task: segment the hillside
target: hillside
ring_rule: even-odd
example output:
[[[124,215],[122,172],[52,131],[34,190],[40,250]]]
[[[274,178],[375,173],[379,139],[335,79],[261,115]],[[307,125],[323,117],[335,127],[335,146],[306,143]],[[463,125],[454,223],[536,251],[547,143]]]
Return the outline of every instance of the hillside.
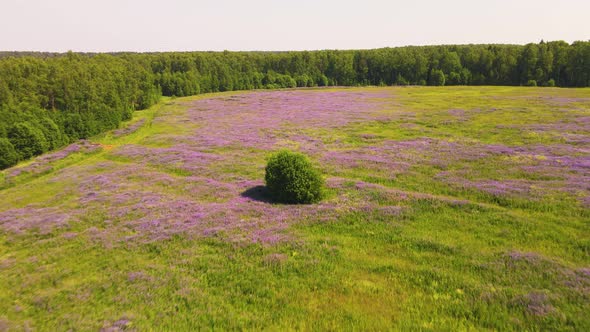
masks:
[[[482,87],[424,87],[318,88],[219,93],[179,98],[165,98],[146,110],[136,111],[123,128],[99,134],[0,172],[0,329],[66,330],[129,329],[146,330],[243,329],[368,330],[405,329],[590,330],[590,114],[590,88]],[[306,153],[324,173],[329,189],[328,197],[317,205],[271,204],[263,186],[265,160],[270,153],[283,147]]]

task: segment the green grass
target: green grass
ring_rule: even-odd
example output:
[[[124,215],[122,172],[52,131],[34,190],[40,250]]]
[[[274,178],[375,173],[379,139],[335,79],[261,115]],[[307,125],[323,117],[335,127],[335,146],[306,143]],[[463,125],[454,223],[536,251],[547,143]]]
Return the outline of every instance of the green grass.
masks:
[[[104,239],[100,235],[123,220],[109,220],[108,206],[96,209],[61,228],[16,234],[0,229],[0,330],[94,330],[111,327],[124,320],[126,329],[179,331],[205,329],[230,330],[512,330],[516,331],[555,330],[590,331],[590,211],[579,204],[575,195],[550,192],[536,200],[525,197],[497,197],[475,189],[453,187],[435,177],[442,169],[427,163],[412,165],[409,170],[395,176],[364,166],[348,168],[316,161],[328,178],[343,178],[344,184],[330,193],[327,201],[337,206],[336,218],[326,221],[310,217],[287,228],[292,240],[273,245],[225,240],[224,235],[203,237],[180,234],[164,240],[139,242]],[[411,88],[387,88],[394,96],[379,113],[388,119],[349,124],[339,129],[301,129],[304,134],[320,138],[329,148],[337,144],[339,149],[359,149],[388,140],[408,140],[425,137],[455,141],[513,146],[563,144],[562,132],[536,133],[525,128],[527,124],[549,124],[561,121],[567,108],[569,115],[590,116],[590,105],[579,103],[558,105],[540,97],[589,98],[590,89],[567,89],[496,87]],[[168,135],[182,135],[199,129],[200,124],[166,121],[175,114],[182,115],[192,100],[211,96],[166,100],[148,110],[135,113],[135,120],[146,118],[141,130],[116,139],[109,133],[91,139],[105,148],[92,154],[77,153],[54,163],[48,173],[19,175],[0,189],[0,211],[31,206],[54,207],[66,212],[80,208],[75,186],[81,179],[59,180],[62,175],[90,168],[89,174],[103,174],[98,164],[109,161],[122,169],[135,163],[111,153],[125,143],[164,148],[175,144]],[[231,146],[208,151],[228,158],[211,163],[206,174],[229,182],[233,179],[262,179],[267,150]],[[488,159],[452,162],[447,170],[468,170],[468,177],[476,179],[539,179],[540,175],[518,172],[514,165],[522,161],[503,156]],[[130,186],[168,195],[192,195],[189,187],[177,188],[164,184],[145,184],[140,177],[128,177]],[[144,166],[182,181],[192,173],[173,166]],[[360,209],[357,202],[366,202],[379,206],[398,206],[400,213]],[[213,193],[201,192],[198,199],[204,202],[224,201]],[[358,180],[377,185],[363,192],[354,189]],[[459,122],[448,110],[465,109],[467,116]],[[0,184],[7,173],[8,169],[0,174]]]

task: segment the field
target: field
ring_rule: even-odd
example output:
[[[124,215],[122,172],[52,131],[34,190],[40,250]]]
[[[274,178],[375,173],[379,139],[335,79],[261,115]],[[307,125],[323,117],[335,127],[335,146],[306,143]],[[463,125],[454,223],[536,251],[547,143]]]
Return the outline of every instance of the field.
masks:
[[[0,172],[0,330],[191,330],[195,329],[410,330],[590,330],[590,89],[499,87],[397,87],[282,90],[221,93],[165,100],[150,109],[136,113],[126,126]],[[271,152],[283,148],[305,152],[326,175],[328,198],[315,205],[283,205],[270,202],[263,183],[265,162]]]

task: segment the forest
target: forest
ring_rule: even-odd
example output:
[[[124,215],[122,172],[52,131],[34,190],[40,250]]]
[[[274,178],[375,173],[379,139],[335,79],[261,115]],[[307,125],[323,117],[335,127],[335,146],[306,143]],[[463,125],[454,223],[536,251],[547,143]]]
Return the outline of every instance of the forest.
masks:
[[[121,122],[131,118],[133,111],[144,109],[156,103],[161,96],[185,96],[221,91],[327,86],[404,85],[487,85],[581,87],[590,86],[590,42],[581,41],[570,44],[562,41],[543,42],[524,45],[453,45],[387,48],[370,50],[337,50],[274,52],[228,52],[114,53],[109,54],[73,53],[0,52],[0,169],[10,167],[18,162],[119,126]]]

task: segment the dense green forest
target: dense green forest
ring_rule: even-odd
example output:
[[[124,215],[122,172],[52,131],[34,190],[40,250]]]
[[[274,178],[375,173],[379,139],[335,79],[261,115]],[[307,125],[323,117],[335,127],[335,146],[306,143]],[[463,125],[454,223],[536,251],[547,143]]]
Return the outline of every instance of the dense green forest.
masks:
[[[6,168],[28,158],[119,126],[122,121],[130,119],[134,110],[143,109],[157,102],[160,96],[184,96],[210,92],[253,89],[291,88],[295,87],[373,85],[513,85],[579,87],[590,86],[590,42],[577,42],[570,44],[558,41],[523,45],[475,45],[404,47],[369,50],[280,52],[217,52],[80,54],[70,52],[65,54],[4,52],[0,53],[0,168]]]

